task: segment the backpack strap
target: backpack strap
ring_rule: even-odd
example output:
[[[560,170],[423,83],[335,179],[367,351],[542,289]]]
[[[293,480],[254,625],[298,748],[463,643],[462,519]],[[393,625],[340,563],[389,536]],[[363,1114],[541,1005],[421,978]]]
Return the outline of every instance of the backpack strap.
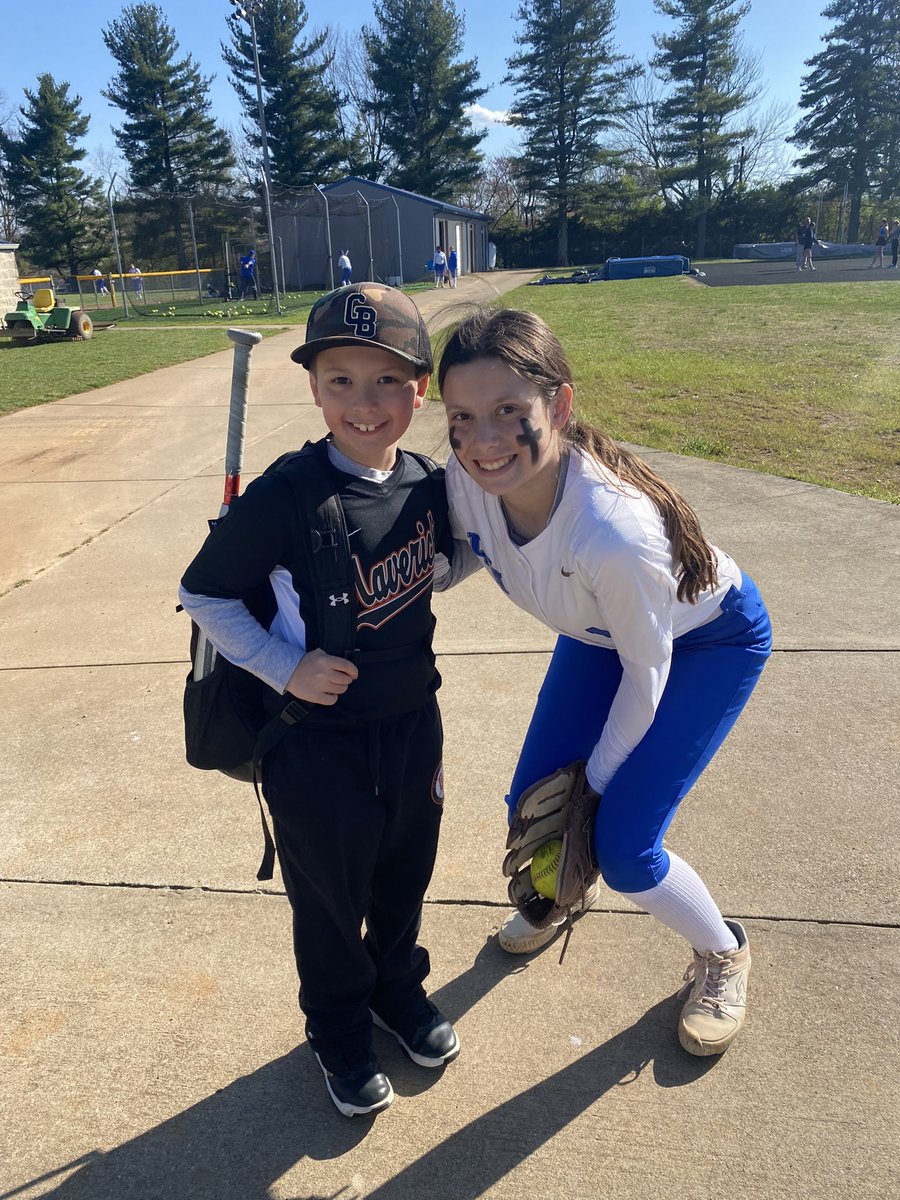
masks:
[[[407,456],[415,459],[424,470],[429,477],[441,468],[433,459],[423,454],[413,451],[403,451]]]
[[[265,473],[279,472],[290,486],[296,507],[297,523],[310,569],[322,648],[330,655],[351,659],[355,652],[357,613],[356,595],[344,512],[328,467],[326,442],[308,443],[301,450],[283,455],[270,466]],[[257,879],[268,880],[273,876],[275,847],[265,816],[260,787],[261,760],[286,734],[292,726],[305,718],[313,707],[311,703],[294,698],[259,732],[253,754],[253,781],[260,810],[265,848]]]
[[[283,455],[268,467],[265,474],[279,472],[291,487],[296,507],[298,528],[306,551],[314,593],[321,645],[328,654],[356,661],[381,662],[402,658],[417,648],[412,646],[360,655],[356,648],[357,618],[357,599],[344,511],[336,490],[327,455],[327,440],[307,442],[302,449]],[[294,698],[259,733],[253,754],[253,781],[260,810],[265,848],[257,879],[268,880],[273,876],[275,846],[266,819],[260,787],[261,760],[286,734],[291,726],[306,718],[313,704]],[[415,459],[429,476],[440,468],[431,458],[414,452],[405,452]]]

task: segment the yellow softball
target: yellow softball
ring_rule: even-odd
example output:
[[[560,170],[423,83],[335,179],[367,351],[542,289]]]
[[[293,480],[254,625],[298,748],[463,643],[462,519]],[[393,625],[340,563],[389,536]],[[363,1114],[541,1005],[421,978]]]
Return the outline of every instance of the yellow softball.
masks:
[[[539,847],[533,856],[530,867],[531,881],[536,891],[541,895],[549,899],[554,899],[556,894],[556,885],[562,850],[562,842],[558,840],[551,840]]]

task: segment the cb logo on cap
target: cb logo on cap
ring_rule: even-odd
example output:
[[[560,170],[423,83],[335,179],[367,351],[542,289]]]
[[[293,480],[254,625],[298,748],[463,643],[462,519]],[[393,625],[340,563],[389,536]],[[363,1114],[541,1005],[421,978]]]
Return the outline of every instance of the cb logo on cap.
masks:
[[[350,326],[358,337],[365,338],[375,338],[377,331],[377,313],[375,309],[366,303],[366,296],[361,293],[354,293],[347,297],[345,305],[344,320],[346,325]]]

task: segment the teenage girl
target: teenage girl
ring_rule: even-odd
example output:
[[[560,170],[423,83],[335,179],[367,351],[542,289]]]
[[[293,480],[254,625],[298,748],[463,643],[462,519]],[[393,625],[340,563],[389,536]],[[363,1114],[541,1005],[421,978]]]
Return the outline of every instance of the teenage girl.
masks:
[[[465,538],[509,598],[560,634],[537,704],[507,799],[510,809],[530,784],[577,759],[587,760],[587,781],[601,798],[595,825],[595,852],[604,882],[684,936],[695,951],[685,976],[688,993],[680,1015],[679,1038],[685,1049],[700,1056],[721,1053],[743,1025],[750,956],[746,931],[739,921],[725,920],[695,869],[663,846],[663,837],[680,803],[731,729],[758,679],[771,648],[770,620],[755,585],[726,554],[707,542],[689,505],[644,462],[573,415],[574,379],[561,345],[543,320],[526,311],[481,311],[462,321],[445,348],[438,373],[453,448],[446,476],[456,538]],[[514,912],[501,930],[500,945],[512,953],[530,952],[554,937],[555,929],[536,931]]]
[[[884,268],[884,249],[887,244],[889,231],[887,220],[883,218],[880,223],[875,245],[875,252],[869,268]]]

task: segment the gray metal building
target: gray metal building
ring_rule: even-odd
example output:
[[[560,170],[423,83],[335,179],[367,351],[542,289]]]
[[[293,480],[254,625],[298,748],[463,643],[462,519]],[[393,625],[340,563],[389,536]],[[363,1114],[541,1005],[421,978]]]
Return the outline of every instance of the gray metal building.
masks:
[[[394,285],[426,279],[435,248],[440,245],[445,252],[455,246],[461,275],[488,269],[488,216],[394,187],[352,176],[320,188],[287,204],[280,202],[272,218],[284,272],[285,289],[329,290],[340,282],[337,261],[342,250],[348,250],[355,282],[373,278]]]

